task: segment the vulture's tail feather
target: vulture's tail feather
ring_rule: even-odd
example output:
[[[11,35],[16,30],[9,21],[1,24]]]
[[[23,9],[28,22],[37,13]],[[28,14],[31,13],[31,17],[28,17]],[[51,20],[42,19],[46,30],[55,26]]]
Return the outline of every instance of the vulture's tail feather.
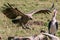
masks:
[[[15,19],[11,21],[14,23],[18,23],[19,21],[19,19]]]

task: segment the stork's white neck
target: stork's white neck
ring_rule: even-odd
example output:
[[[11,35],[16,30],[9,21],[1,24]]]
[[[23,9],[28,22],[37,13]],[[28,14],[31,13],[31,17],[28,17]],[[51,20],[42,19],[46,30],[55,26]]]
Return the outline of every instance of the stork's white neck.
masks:
[[[58,10],[54,9],[53,12],[54,13],[53,18],[56,17],[57,11]]]
[[[56,17],[55,15],[52,19],[52,24],[54,25],[56,21]]]
[[[53,26],[56,22],[56,19],[53,19],[52,25],[53,23]]]
[[[52,19],[54,25],[56,21],[56,16],[57,10],[55,8],[53,12],[54,12],[53,18]]]

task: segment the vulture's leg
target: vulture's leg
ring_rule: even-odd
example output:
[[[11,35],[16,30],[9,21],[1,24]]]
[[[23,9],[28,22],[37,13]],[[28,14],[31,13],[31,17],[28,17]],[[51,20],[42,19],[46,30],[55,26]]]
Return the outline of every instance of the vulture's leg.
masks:
[[[26,25],[22,23],[22,28],[25,29],[30,29],[27,25],[26,23]]]
[[[22,22],[21,24],[23,29],[25,29],[25,26]]]
[[[29,27],[29,24],[25,24],[25,28],[27,29],[31,29]]]

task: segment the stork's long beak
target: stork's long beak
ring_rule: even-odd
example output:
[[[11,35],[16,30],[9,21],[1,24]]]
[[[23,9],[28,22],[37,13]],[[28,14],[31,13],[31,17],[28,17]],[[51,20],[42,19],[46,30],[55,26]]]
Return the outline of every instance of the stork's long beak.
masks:
[[[57,13],[57,9],[55,9],[53,10],[54,14]]]
[[[53,18],[55,18],[57,13],[57,10],[55,8],[53,11],[54,15],[53,13]]]

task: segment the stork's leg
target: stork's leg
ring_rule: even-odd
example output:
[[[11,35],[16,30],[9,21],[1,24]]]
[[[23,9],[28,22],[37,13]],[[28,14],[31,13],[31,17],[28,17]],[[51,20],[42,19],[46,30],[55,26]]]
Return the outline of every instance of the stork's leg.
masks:
[[[54,35],[55,37],[55,34]]]
[[[48,32],[50,35],[51,33],[50,32],[50,28]],[[52,40],[52,39],[49,35],[49,39]]]

